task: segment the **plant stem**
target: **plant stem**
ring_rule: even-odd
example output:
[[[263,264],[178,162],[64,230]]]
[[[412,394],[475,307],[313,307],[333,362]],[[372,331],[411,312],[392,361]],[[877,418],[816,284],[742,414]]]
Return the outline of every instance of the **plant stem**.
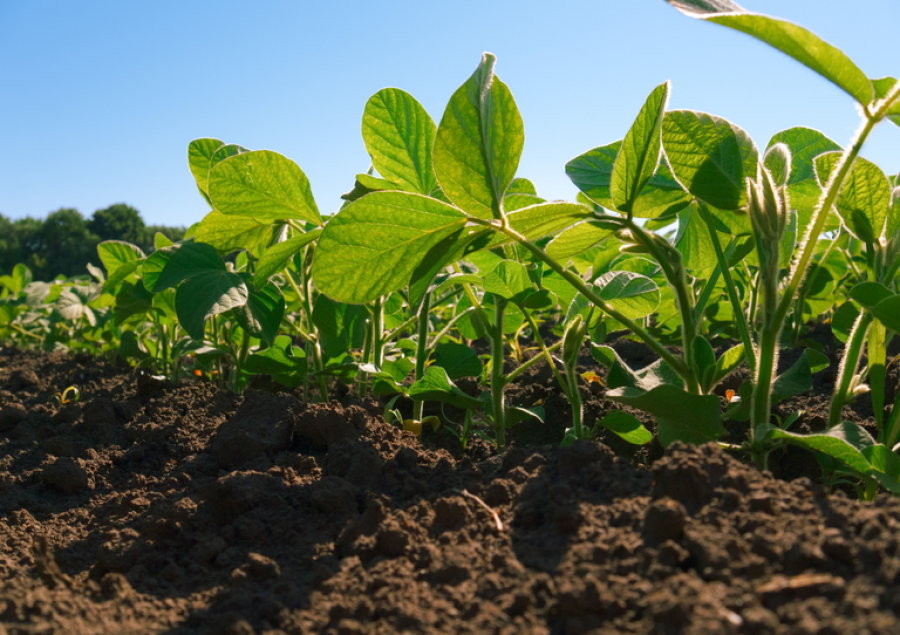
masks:
[[[418,316],[418,334],[415,373],[415,380],[418,381],[424,376],[425,370],[425,366],[428,354],[429,317],[431,296],[430,292],[426,292],[422,299]],[[424,410],[424,400],[414,400],[414,408],[413,419],[417,421],[422,421]]]
[[[738,298],[734,283],[729,271],[726,259],[718,240],[717,233],[710,214],[704,203],[698,201],[698,207],[702,217],[709,231],[721,272],[732,308],[734,319],[744,346],[745,355],[751,374],[756,372],[756,354],[741,303]]]
[[[754,389],[752,394],[750,428],[751,452],[754,460],[761,469],[766,469],[767,455],[764,450],[762,440],[758,435],[758,428],[764,423],[768,423],[770,418],[771,400],[771,390],[777,365],[779,328],[775,325],[766,324],[760,334],[760,342],[757,372],[754,383]]]
[[[568,381],[569,389],[567,395],[572,408],[573,426],[576,439],[586,439],[585,432],[583,425],[583,403],[578,384],[578,376],[576,370],[577,355],[572,359],[571,363],[566,365],[566,376]]]
[[[517,232],[509,228],[500,228],[488,221],[471,217],[470,222],[491,227],[508,235],[513,238],[571,284],[598,308],[605,313],[621,323],[645,343],[671,367],[688,385],[692,392],[698,392],[698,385],[694,372],[680,359],[673,355],[663,347],[661,343],[642,327],[616,310],[603,300],[578,276],[567,270],[554,259],[549,256],[538,246]]]
[[[546,360],[563,392],[570,401],[568,383],[564,380],[556,367],[553,359],[544,341],[539,332],[538,327],[529,311],[522,310],[533,332],[533,336],[539,345]],[[562,340],[559,341],[559,346],[562,346]],[[518,368],[516,372],[520,372]],[[510,381],[507,378],[507,383]]]
[[[869,327],[873,319],[872,313],[864,310],[857,319],[850,334],[840,366],[838,376],[832,396],[827,425],[828,429],[839,424],[843,407],[847,402],[848,392],[851,382],[856,370]]]
[[[429,343],[429,349],[434,350],[440,342],[440,340],[447,336],[452,329],[460,320],[475,312],[474,307],[470,307],[451,318],[440,332],[436,333]]]
[[[307,331],[316,338],[311,342],[312,346],[311,355],[318,382],[322,403],[329,403],[329,397],[326,378],[320,374],[324,367],[317,329],[312,319],[312,305],[310,297],[311,289],[306,273],[306,263],[312,253],[312,247],[308,246],[298,270],[301,280],[302,291],[295,282],[289,270],[287,270],[287,278],[300,299],[307,321]]]
[[[491,386],[493,410],[493,418],[497,443],[499,452],[504,452],[506,443],[505,434],[505,404],[504,399],[505,381],[503,365],[504,365],[503,328],[506,300],[499,296],[495,296],[495,322],[493,331],[490,336],[492,348]]]

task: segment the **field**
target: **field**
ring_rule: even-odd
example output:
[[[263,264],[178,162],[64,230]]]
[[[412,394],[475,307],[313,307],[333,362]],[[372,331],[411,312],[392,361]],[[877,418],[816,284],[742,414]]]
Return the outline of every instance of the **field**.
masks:
[[[296,395],[249,390],[240,396],[197,381],[174,386],[90,359],[2,350],[0,533],[6,538],[0,552],[0,620],[8,633],[312,633],[426,632],[621,633],[715,632],[752,633],[896,633],[900,591],[896,528],[900,518],[900,501],[883,494],[871,505],[828,490],[805,476],[787,483],[733,458],[714,444],[669,446],[665,457],[638,467],[597,441],[579,441],[570,446],[516,444],[502,456],[480,439],[463,453],[455,436],[437,434],[423,440],[384,422],[371,400],[348,405],[303,404]],[[53,394],[74,383],[83,391],[80,404],[49,405]],[[534,376],[522,389],[552,394],[553,384]]]
[[[489,52],[452,96],[437,125],[413,96],[397,88],[380,89],[366,104],[361,131],[373,165],[355,178],[338,212],[322,215],[303,169],[279,153],[201,137],[188,144],[188,165],[209,213],[176,243],[157,233],[151,253],[124,241],[104,241],[86,275],[37,282],[23,264],[0,279],[0,439],[1,633],[110,632],[304,633],[309,632],[896,633],[900,575],[895,532],[900,511],[900,409],[893,405],[900,381],[900,180],[859,155],[876,125],[900,125],[900,81],[868,78],[849,58],[802,27],[742,10],[728,0],[670,0],[682,13],[752,35],[801,62],[852,96],[859,103],[860,129],[846,147],[807,127],[784,129],[760,147],[737,125],[701,111],[667,109],[670,83],[655,86],[622,140],[588,149],[564,166],[579,191],[576,202],[546,200],[517,172],[524,141],[523,119]]]

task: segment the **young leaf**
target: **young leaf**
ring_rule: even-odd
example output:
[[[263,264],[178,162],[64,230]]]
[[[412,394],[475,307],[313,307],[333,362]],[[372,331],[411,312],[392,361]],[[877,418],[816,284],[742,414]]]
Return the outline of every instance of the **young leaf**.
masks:
[[[211,245],[222,254],[226,254],[240,250],[246,250],[255,255],[259,254],[268,244],[272,235],[272,226],[268,223],[262,224],[250,217],[229,215],[213,210],[208,213],[194,230],[194,240],[199,243],[203,243]]]
[[[894,295],[892,291],[882,284],[877,282],[865,281],[854,286],[849,293],[850,297],[861,305],[866,308],[873,308],[882,301]]]
[[[689,193],[722,210],[734,211],[740,209],[747,204],[746,178],[757,179],[758,152],[751,138],[742,130],[724,119],[703,113],[680,110],[666,113],[662,126],[662,138],[664,148],[675,177]]]
[[[691,394],[673,385],[662,384],[647,392],[643,392],[630,388],[623,388],[608,391],[606,396],[610,400],[637,408],[655,416],[658,424],[658,436],[661,444],[665,447],[675,441],[698,444],[714,441],[719,437],[727,433],[721,422],[719,398],[710,394],[704,396]]]
[[[811,450],[818,451],[842,461],[855,470],[864,474],[872,470],[872,467],[861,451],[876,444],[867,432],[856,424],[851,422],[842,422],[833,428],[822,433],[807,435],[792,433],[776,428],[772,429],[768,434],[768,438],[783,439],[788,442]]]
[[[526,268],[521,264],[512,260],[502,260],[492,271],[485,276],[483,286],[486,291],[512,301],[522,301],[534,289]]]
[[[494,75],[493,68],[496,58],[486,52],[477,70],[452,96],[439,125],[433,154],[434,167],[439,185],[450,201],[470,214],[482,218],[497,218],[501,201],[516,172],[524,143],[524,131],[520,114],[508,87]]]
[[[482,364],[476,352],[470,346],[463,344],[451,343],[441,344],[435,348],[435,364],[446,371],[449,378],[456,379],[463,377],[479,377],[482,371]]]
[[[375,192],[348,205],[329,222],[319,239],[313,272],[316,287],[334,299],[345,302],[364,303],[408,285],[413,273],[421,264],[432,248],[463,229],[467,217],[454,207],[424,196],[399,192]]]
[[[614,410],[609,412],[606,416],[596,422],[594,429],[595,433],[601,427],[611,431],[627,442],[636,445],[644,445],[648,443],[652,440],[652,434],[645,428],[641,422],[632,415],[620,410]]]
[[[322,229],[316,229],[292,237],[267,249],[257,264],[254,280],[255,285],[263,285],[273,275],[283,270],[287,265],[291,258],[308,244],[316,240],[322,232]]]
[[[188,161],[190,170],[195,179],[198,187],[202,194],[207,198],[208,192],[208,180],[211,162],[212,157],[219,148],[225,144],[221,141],[213,138],[201,138],[191,141],[188,147]]]
[[[614,271],[601,275],[594,283],[594,289],[602,300],[606,302],[629,319],[637,319],[651,314],[657,309],[660,299],[659,287],[650,278],[630,272],[622,272]]]
[[[745,359],[744,344],[739,344],[724,352],[718,359],[715,365],[715,373],[713,377],[712,386],[714,386],[723,380]]]
[[[436,366],[430,366],[426,371],[424,376],[413,384],[409,390],[409,397],[416,400],[429,401],[440,401],[461,407],[476,410],[480,409],[484,403],[467,395],[452,382],[443,368]]]
[[[842,52],[806,29],[792,23],[763,15],[749,13],[732,2],[701,0],[666,0],[687,16],[707,20],[746,33],[766,43],[798,61],[843,89],[862,105],[867,106],[874,98],[872,85],[864,73]]]
[[[881,301],[872,309],[872,313],[883,325],[896,333],[900,333],[900,295],[895,295]]]
[[[588,221],[576,225],[564,231],[554,238],[547,246],[545,251],[551,257],[559,261],[564,261],[583,252],[604,240],[612,234],[612,229],[597,221]]]
[[[154,293],[176,286],[183,281],[193,276],[201,273],[226,271],[226,266],[222,258],[212,246],[206,244],[190,242],[156,251],[144,262],[142,269],[142,276],[144,283],[148,290]]]
[[[623,142],[614,164],[610,182],[610,190],[615,207],[621,211],[630,213],[637,197],[656,171],[661,151],[661,127],[669,92],[669,83],[665,82],[652,91]]]
[[[409,94],[397,88],[387,88],[381,90],[371,97],[365,107],[362,125],[363,138],[375,168],[379,174],[401,190],[430,195],[438,188],[432,165],[432,152],[436,131],[434,122],[422,106]]]
[[[809,348],[804,350],[797,362],[781,375],[776,378],[772,387],[772,402],[776,403],[790,397],[797,396],[812,389],[812,375],[825,369],[829,364],[829,358],[823,354]]]
[[[249,292],[242,278],[237,274],[226,271],[223,264],[223,270],[208,270],[192,276],[179,286],[176,292],[175,304],[179,322],[190,337],[196,340],[204,340],[204,326],[206,319],[245,304],[248,298]]]
[[[506,196],[517,194],[523,194],[537,196],[537,192],[535,186],[530,180],[523,178],[515,178],[510,184],[506,191]]]
[[[891,201],[891,190],[886,175],[874,164],[860,157],[855,162],[839,193],[835,205],[847,228],[857,237],[866,242],[876,242],[883,233]],[[841,158],[841,153],[831,152],[819,156],[814,160],[820,186],[824,187]]]
[[[777,143],[766,150],[764,157],[764,165],[771,175],[775,183],[779,187],[783,187],[788,183],[790,175],[791,163],[791,155],[789,147],[783,143]]]
[[[245,304],[235,308],[234,313],[236,320],[241,327],[253,336],[265,341],[272,347],[285,312],[285,300],[280,291],[273,284],[268,284],[258,289],[252,286],[248,286],[248,296]]]
[[[676,373],[664,361],[660,359],[637,371],[631,369],[611,347],[591,343],[591,353],[593,358],[609,369],[607,380],[607,387],[611,389],[620,388],[631,388],[645,392],[664,384],[680,386],[682,382]]]
[[[261,150],[236,155],[219,163],[211,169],[209,177],[209,197],[216,209],[224,214],[247,216],[261,222],[295,219],[311,222],[317,225],[323,224],[306,176],[294,162],[279,154],[268,150]]]

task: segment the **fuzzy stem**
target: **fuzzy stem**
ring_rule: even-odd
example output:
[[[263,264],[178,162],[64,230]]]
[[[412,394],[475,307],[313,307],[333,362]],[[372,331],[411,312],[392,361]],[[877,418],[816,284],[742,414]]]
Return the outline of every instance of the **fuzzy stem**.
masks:
[[[507,301],[499,296],[495,296],[495,317],[494,332],[491,337],[492,352],[491,385],[493,412],[493,418],[497,443],[499,452],[503,452],[506,444],[505,431],[505,405],[504,400],[505,380],[503,367],[504,363],[503,336],[502,338],[505,309]]]
[[[544,355],[537,355],[523,364],[507,375],[504,381],[504,385],[509,385],[524,372],[544,359],[550,358],[550,353],[562,347],[562,339],[546,349]],[[568,393],[567,382],[557,373],[558,380],[564,393],[568,398]],[[552,365],[552,361],[548,362]]]
[[[428,355],[428,341],[429,321],[428,319],[430,308],[431,293],[426,292],[423,297],[418,316],[418,335],[415,372],[415,380],[418,381],[424,376],[426,359]],[[413,419],[417,421],[422,421],[424,409],[424,400],[415,400],[414,407]]]
[[[583,404],[578,384],[578,376],[576,370],[576,366],[577,356],[574,356],[570,364],[566,364],[566,376],[568,381],[569,389],[568,397],[572,408],[572,417],[574,433],[577,439],[587,439],[583,425]]]
[[[562,377],[555,365],[554,361],[544,341],[539,332],[538,327],[529,311],[525,310],[523,312],[533,332],[533,336],[539,345],[545,358],[562,390],[566,397],[571,400],[567,383]],[[562,345],[562,339],[558,344]]]
[[[848,391],[859,361],[868,330],[873,318],[871,313],[864,311],[857,319],[852,330],[840,364],[838,376],[832,396],[827,423],[829,429],[839,424],[843,407],[847,403]]]
[[[709,212],[705,205],[698,201],[698,205],[703,219],[709,231],[731,305],[734,318],[744,346],[745,355],[751,374],[756,372],[756,357],[746,318],[741,305],[723,252],[719,243],[716,230]]]

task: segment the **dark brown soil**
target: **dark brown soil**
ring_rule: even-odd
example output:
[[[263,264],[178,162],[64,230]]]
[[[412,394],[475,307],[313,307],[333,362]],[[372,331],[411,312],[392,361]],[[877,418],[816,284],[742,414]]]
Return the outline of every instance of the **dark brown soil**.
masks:
[[[382,422],[379,405],[306,405],[292,395],[250,391],[240,397],[198,382],[175,387],[102,362],[4,349],[0,361],[0,634],[86,633],[510,633],[900,633],[900,501],[883,495],[870,505],[828,492],[805,476],[786,483],[746,465],[712,445],[697,448],[681,445],[635,453],[614,438],[557,448],[566,406],[553,407],[552,377],[541,378],[539,369],[510,395],[523,405],[548,404],[548,426],[524,425],[513,448],[498,457],[487,443],[476,440],[464,454],[453,437],[437,435],[423,441]],[[60,405],[53,398],[71,384],[81,388],[80,403]],[[591,387],[588,418],[614,407]],[[543,434],[552,445],[526,445]]]

